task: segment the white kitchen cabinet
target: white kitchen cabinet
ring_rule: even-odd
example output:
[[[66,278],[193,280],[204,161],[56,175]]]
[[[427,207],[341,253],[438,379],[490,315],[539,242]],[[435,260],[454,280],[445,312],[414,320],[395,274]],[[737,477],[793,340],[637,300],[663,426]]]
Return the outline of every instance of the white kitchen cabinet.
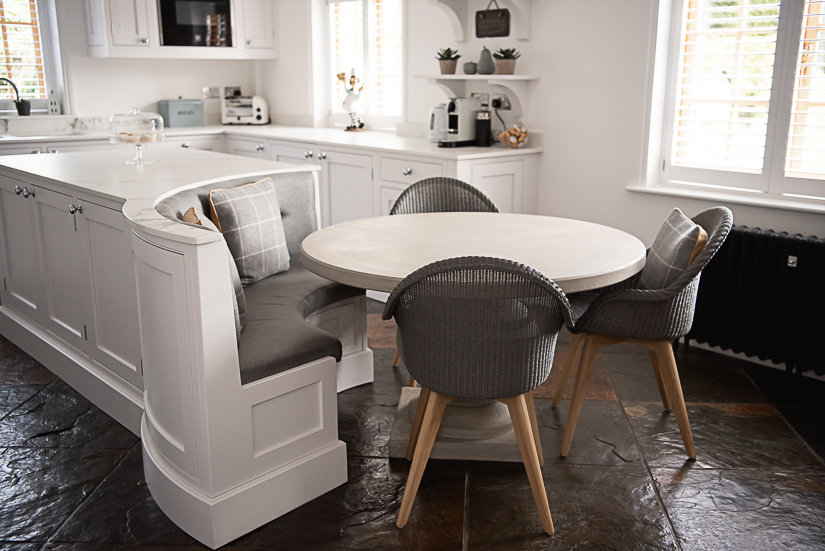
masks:
[[[230,154],[244,156],[254,158],[267,158],[268,154],[265,139],[260,139],[241,138],[233,136],[229,136],[226,140],[227,152]]]
[[[40,290],[36,248],[34,213],[34,199],[31,195],[32,186],[21,181],[3,176],[0,179],[0,253],[2,257],[3,285],[0,289],[0,304],[13,308],[33,321],[40,322]]]
[[[150,2],[146,0],[106,0],[106,12],[110,21],[111,43],[115,46],[128,46],[145,49],[150,47],[150,27],[149,18]]]
[[[128,226],[122,212],[89,202],[79,196],[76,202],[83,206],[76,216],[82,264],[85,271],[86,288],[88,298],[86,323],[90,358],[137,388],[143,388],[135,275]]]
[[[239,8],[238,13],[242,20],[244,45],[248,49],[273,49],[277,46],[276,42],[275,25],[276,18],[275,13],[276,2],[269,0],[238,0]]]
[[[376,214],[379,216],[385,216],[389,215],[391,210],[398,198],[408,186],[400,184],[395,184],[384,182],[380,182],[378,187],[379,205]]]
[[[445,171],[443,162],[436,160],[425,160],[418,158],[387,156],[382,156],[380,163],[381,167],[380,172],[380,177],[382,181],[389,181],[409,185],[427,178],[443,176]]]
[[[84,278],[85,271],[82,264],[75,217],[75,202],[73,196],[40,187],[35,187],[35,233],[37,241],[38,266],[41,277],[41,302],[43,309],[41,320],[44,327],[59,338],[83,352],[87,351],[86,330],[86,304]]]
[[[326,215],[330,225],[373,216],[373,184],[372,171],[373,157],[369,155],[359,155],[335,151],[323,150],[320,153],[322,164],[322,196],[327,195],[328,212]]]
[[[470,177],[466,181],[481,191],[491,199],[501,212],[522,212],[525,172],[524,162],[520,160],[506,162],[500,162],[488,164],[475,164],[470,167]]]
[[[220,153],[224,151],[222,135],[200,136],[195,135],[191,136],[183,136],[167,137],[166,141],[159,144],[162,147],[171,147],[185,149],[193,149],[211,151]]]
[[[40,143],[34,144],[28,145],[22,145],[18,144],[14,145],[0,145],[0,155],[8,155],[31,154],[39,154],[43,152],[42,146]]]
[[[313,144],[300,142],[282,142],[271,140],[268,141],[269,152],[268,158],[275,161],[294,164],[316,164],[320,166],[321,162],[317,158],[320,153],[317,144]]]

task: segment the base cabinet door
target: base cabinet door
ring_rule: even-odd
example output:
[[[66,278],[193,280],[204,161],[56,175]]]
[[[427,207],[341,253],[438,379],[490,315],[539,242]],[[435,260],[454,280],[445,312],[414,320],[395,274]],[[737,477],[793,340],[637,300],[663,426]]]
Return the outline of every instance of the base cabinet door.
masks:
[[[130,239],[125,218],[121,212],[79,199],[83,211],[77,214],[78,230],[82,262],[85,269],[88,301],[87,333],[90,358],[139,389],[143,389],[136,285]]]
[[[76,207],[73,196],[38,187],[36,191],[36,210],[35,217],[39,259],[39,269],[42,276],[42,298],[43,312],[41,320],[44,327],[80,351],[86,352],[86,306],[84,278],[85,269],[82,263],[74,211]]]
[[[471,170],[472,174],[471,184],[480,190],[491,199],[501,212],[512,213],[524,212],[523,205],[524,175],[524,161],[516,161],[474,165]]]
[[[21,181],[0,175],[0,254],[2,258],[3,284],[0,288],[0,303],[11,307],[32,320],[40,322],[40,289],[35,237],[34,206],[35,198],[30,194],[34,187]]]
[[[372,172],[373,157],[366,155],[357,155],[346,153],[326,151],[322,151],[324,171],[323,180],[328,191],[328,198],[329,224],[336,224],[353,220],[373,217],[373,185]],[[322,218],[324,203],[322,194]]]
[[[379,205],[377,212],[377,216],[385,216],[389,215],[392,208],[399,197],[408,186],[401,184],[395,184],[384,182],[380,182],[379,185],[378,195]]]

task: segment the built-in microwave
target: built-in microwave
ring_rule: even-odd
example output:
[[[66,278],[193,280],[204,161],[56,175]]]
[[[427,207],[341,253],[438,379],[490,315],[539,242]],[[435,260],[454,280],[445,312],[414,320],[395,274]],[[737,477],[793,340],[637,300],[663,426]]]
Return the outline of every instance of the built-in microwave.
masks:
[[[161,45],[168,46],[232,47],[232,28],[230,0],[158,0],[158,6],[161,22],[160,27]]]

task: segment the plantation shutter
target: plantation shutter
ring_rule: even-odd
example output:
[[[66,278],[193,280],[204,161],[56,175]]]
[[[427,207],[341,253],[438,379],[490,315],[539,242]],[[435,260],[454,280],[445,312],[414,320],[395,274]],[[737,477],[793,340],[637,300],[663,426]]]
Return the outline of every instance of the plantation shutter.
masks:
[[[10,79],[17,85],[21,98],[32,100],[48,98],[40,31],[38,23],[38,14],[35,0],[0,0],[0,32],[2,32],[3,48],[0,64],[0,76]],[[0,85],[0,99],[16,99],[14,89],[3,81]]]

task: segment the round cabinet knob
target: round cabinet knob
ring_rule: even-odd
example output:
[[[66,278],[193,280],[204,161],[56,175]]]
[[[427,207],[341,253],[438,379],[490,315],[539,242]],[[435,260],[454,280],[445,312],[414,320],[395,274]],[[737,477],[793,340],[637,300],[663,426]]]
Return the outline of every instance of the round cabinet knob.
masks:
[[[70,204],[68,208],[69,213],[74,215],[77,210],[76,206],[72,204]]]
[[[14,191],[16,195],[20,195],[23,191],[23,189],[18,186],[15,186],[14,189]]]
[[[265,144],[257,144],[256,147],[256,151],[263,151],[265,146],[263,145]]]
[[[28,198],[31,195],[33,195],[33,192],[28,190],[27,186],[22,189],[22,194],[24,198]]]
[[[31,154],[39,154],[42,152],[39,150],[35,150],[31,151]]]
[[[140,41],[143,44],[149,44],[149,38],[141,38]]]
[[[249,46],[254,46],[254,41],[252,40],[248,40],[246,44]]]
[[[60,152],[59,151],[58,149],[50,148],[52,149],[48,149],[48,153],[52,154]]]
[[[412,174],[412,169],[408,167],[402,170],[402,174],[405,176],[408,176]]]
[[[312,158],[314,154],[313,151],[308,151],[304,153],[305,158]]]
[[[182,149],[183,148],[189,148],[191,143],[185,142],[181,144]]]
[[[327,154],[325,152],[321,152],[318,157],[320,160],[324,160],[327,158]]]

